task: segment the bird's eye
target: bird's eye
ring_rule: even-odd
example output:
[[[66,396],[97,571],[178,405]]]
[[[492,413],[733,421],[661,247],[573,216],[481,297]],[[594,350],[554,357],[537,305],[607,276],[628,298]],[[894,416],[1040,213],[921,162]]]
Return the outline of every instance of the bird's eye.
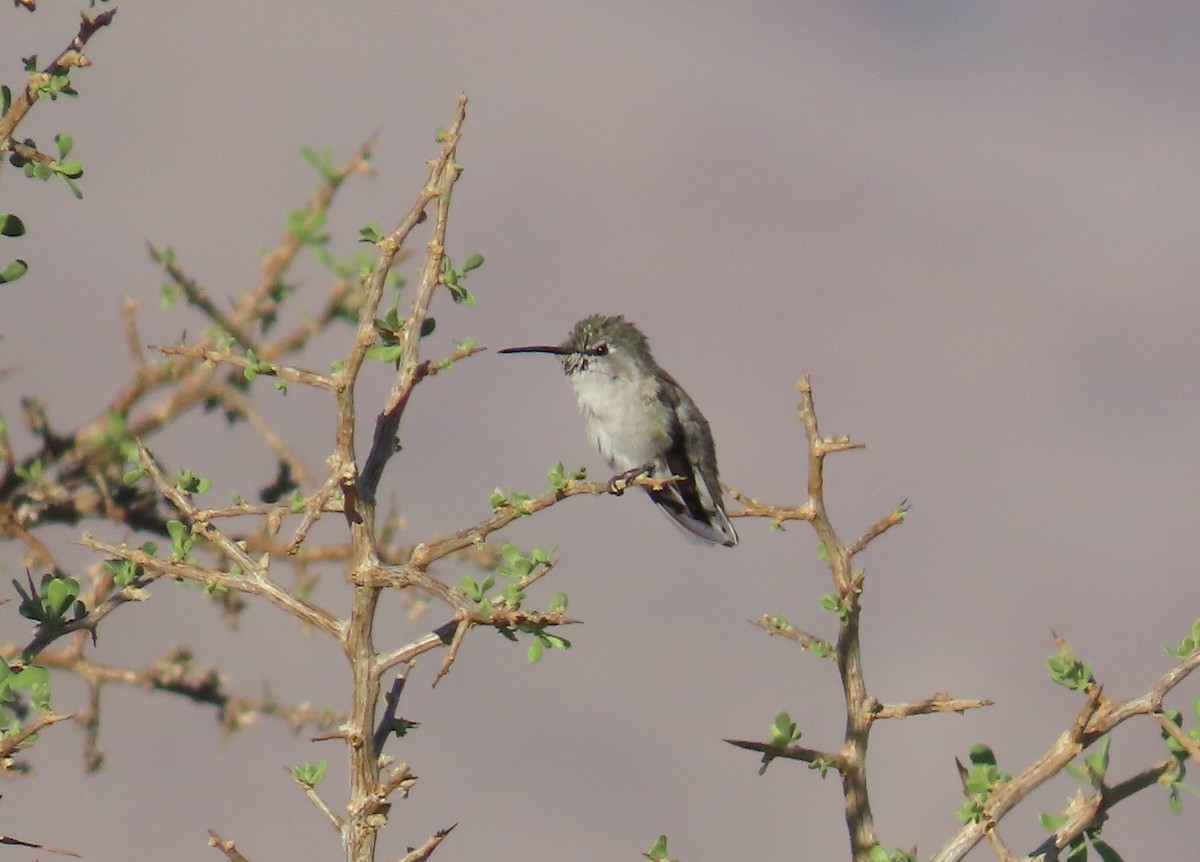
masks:
[[[594,351],[596,356],[607,356],[609,353],[609,344],[602,342],[595,346]]]

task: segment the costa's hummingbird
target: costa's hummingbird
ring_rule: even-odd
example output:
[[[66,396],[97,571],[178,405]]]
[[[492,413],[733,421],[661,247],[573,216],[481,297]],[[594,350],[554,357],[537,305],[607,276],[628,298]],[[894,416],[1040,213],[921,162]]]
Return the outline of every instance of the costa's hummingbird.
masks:
[[[655,478],[681,477],[682,481],[671,483],[658,490],[645,488],[654,503],[687,531],[703,541],[734,547],[739,539],[724,509],[713,438],[708,422],[682,387],[655,362],[646,338],[637,327],[620,316],[593,315],[578,322],[569,337],[560,345],[541,345],[501,349],[499,353],[545,353],[558,355],[576,394],[589,437],[609,464],[627,479],[643,474]]]

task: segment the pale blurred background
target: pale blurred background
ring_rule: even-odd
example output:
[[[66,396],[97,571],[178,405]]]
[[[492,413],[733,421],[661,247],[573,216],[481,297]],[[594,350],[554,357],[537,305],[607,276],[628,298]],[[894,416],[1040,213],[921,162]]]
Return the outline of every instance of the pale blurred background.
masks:
[[[123,297],[142,297],[145,342],[204,327],[195,313],[157,310],[159,280],[144,243],[174,246],[183,267],[219,299],[244,291],[316,177],[297,149],[332,147],[340,161],[377,129],[376,178],[349,183],[330,217],[335,253],[352,253],[357,228],[372,218],[388,228],[409,207],[461,91],[471,96],[448,244],[453,257],[483,252],[472,311],[438,298],[431,355],[467,335],[492,348],[562,339],[576,319],[594,311],[628,314],[711,420],[726,482],[769,502],[804,501],[804,457],[794,381],[810,371],[823,430],[868,441],[870,449],[830,459],[829,501],[847,539],[908,497],[912,515],[868,552],[863,645],[870,689],[883,700],[916,700],[940,691],[996,699],[991,710],[879,725],[871,749],[872,798],[881,840],[929,855],[954,832],[961,791],[952,759],[985,740],[1014,774],[1048,747],[1074,717],[1082,698],[1050,683],[1043,668],[1056,630],[1090,662],[1112,698],[1136,695],[1170,665],[1160,645],[1177,643],[1200,613],[1196,584],[1200,171],[1200,6],[1175,3],[547,2],[127,3],[87,51],[95,65],[72,76],[82,98],[39,105],[20,131],[49,149],[54,132],[70,130],[86,169],[83,201],[4,169],[0,205],[23,216],[31,234],[0,249],[31,262],[27,277],[0,290],[0,410],[17,426],[21,395],[47,393],[52,422],[65,429],[96,414],[130,370],[117,310]],[[534,598],[563,590],[586,625],[566,632],[576,647],[528,667],[522,650],[483,630],[470,636],[450,677],[431,691],[436,655],[419,663],[400,711],[424,727],[390,748],[422,777],[410,801],[395,804],[379,858],[396,858],[437,828],[460,823],[435,859],[637,860],[661,831],[683,861],[847,859],[838,782],[781,761],[759,778],[756,757],[720,742],[723,737],[764,737],[777,710],[789,709],[811,746],[836,746],[843,719],[833,668],[745,624],[768,610],[824,635],[833,630],[817,599],[831,588],[808,526],[739,521],[740,548],[692,546],[639,496],[570,500],[506,534],[522,544],[557,544],[560,564]],[[269,723],[223,741],[211,712],[166,695],[108,688],[103,710],[106,770],[85,778],[76,729],[54,726],[31,752],[37,777],[5,786],[0,832],[82,851],[89,862],[141,859],[214,860],[206,829],[234,838],[251,860],[341,858],[338,837],[291,782],[283,767],[329,757],[328,802],[343,806],[343,751]],[[483,354],[419,389],[383,487],[409,517],[412,541],[475,522],[496,485],[537,492],[555,460],[607,475],[586,441],[569,387],[553,360]],[[344,706],[348,674],[336,648],[256,604],[233,635],[193,590],[160,583],[151,606],[125,608],[103,625],[98,659],[142,666],[182,642],[229,674],[234,692]],[[214,501],[267,484],[273,466],[254,435],[200,415],[156,442],[161,457],[215,478]],[[1200,835],[1200,799],[1173,818],[1157,787],[1119,806],[1104,835],[1128,860],[1192,858]],[[80,1],[0,12],[0,80],[17,88],[24,54],[53,58],[74,34]],[[317,468],[331,447],[328,401],[293,388],[287,399],[263,392],[290,440]],[[1060,776],[1001,827],[1012,849],[1027,852],[1044,837],[1035,813],[1060,810],[1077,784]],[[1111,776],[1121,779],[1162,756],[1156,729],[1145,719],[1117,733]],[[392,600],[378,643],[395,647],[421,631]],[[326,274],[308,258],[293,274],[309,309],[325,295]],[[316,597],[341,612],[345,588],[334,570]],[[53,534],[65,563],[89,561],[64,527]],[[0,610],[5,640],[27,636],[13,602]],[[314,346],[313,366],[343,351],[345,331]],[[363,389],[365,420],[381,403],[385,374]],[[78,686],[59,684],[56,707],[79,707]],[[12,545],[0,560],[4,579],[22,574]]]

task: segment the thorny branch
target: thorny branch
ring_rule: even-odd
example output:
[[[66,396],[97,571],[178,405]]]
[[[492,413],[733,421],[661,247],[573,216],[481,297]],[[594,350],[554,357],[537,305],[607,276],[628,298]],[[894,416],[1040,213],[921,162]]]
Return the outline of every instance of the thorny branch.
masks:
[[[982,816],[977,821],[966,824],[931,858],[930,862],[958,862],[981,840],[989,829],[1035,789],[1063,769],[1083,751],[1126,720],[1138,715],[1155,715],[1162,711],[1162,701],[1166,694],[1178,685],[1200,665],[1200,647],[1165,673],[1143,693],[1126,701],[1113,703],[1105,699],[1098,684],[1091,684],[1089,698],[1074,725],[1063,733],[1049,749],[1012,780],[996,787],[987,799]],[[1118,799],[1109,799],[1097,807],[1083,828],[1092,823]],[[1127,786],[1125,796],[1142,787],[1140,782]],[[1148,771],[1158,771],[1158,764]]]
[[[968,710],[993,705],[989,699],[955,698],[943,692],[914,703],[883,704],[867,693],[858,635],[864,572],[852,567],[852,560],[874,540],[904,520],[908,503],[903,503],[847,545],[841,542],[829,519],[824,500],[823,469],[826,454],[861,447],[847,438],[825,438],[820,433],[808,377],[800,380],[801,403],[799,411],[808,444],[808,498],[801,506],[772,507],[727,487],[729,494],[746,506],[738,515],[768,517],[778,524],[786,520],[809,520],[817,533],[839,597],[837,643],[831,644],[767,613],[752,622],[757,627],[836,660],[842,680],[846,706],[846,733],[840,750],[823,750],[804,746],[729,739],[731,745],[762,753],[764,767],[776,758],[792,759],[839,771],[842,778],[847,823],[854,862],[868,862],[877,845],[866,785],[866,754],[870,728],[876,720]],[[1034,789],[1062,769],[1082,751],[1133,715],[1153,715],[1165,734],[1176,741],[1187,754],[1200,763],[1200,746],[1163,713],[1162,698],[1200,663],[1200,652],[1197,648],[1141,695],[1117,704],[1105,699],[1099,686],[1092,683],[1089,700],[1074,726],[1065,732],[1054,747],[1013,780],[991,789],[982,817],[965,825],[931,862],[956,862],[987,834],[1002,862],[1014,859],[994,830],[995,824]],[[1168,775],[1177,761],[1167,759],[1110,788],[1098,782],[1096,793],[1089,797],[1079,794],[1066,813],[1066,823],[1037,852],[1053,857],[1090,827],[1102,822],[1112,805]]]

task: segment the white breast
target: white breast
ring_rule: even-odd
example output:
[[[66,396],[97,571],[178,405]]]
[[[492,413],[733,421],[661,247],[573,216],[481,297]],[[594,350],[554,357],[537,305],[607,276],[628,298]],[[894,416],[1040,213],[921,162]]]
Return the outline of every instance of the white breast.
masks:
[[[588,368],[570,376],[585,423],[587,434],[603,456],[615,470],[622,472],[648,464],[660,465],[670,445],[669,434],[670,416],[658,397],[658,384],[653,378],[616,377]]]

